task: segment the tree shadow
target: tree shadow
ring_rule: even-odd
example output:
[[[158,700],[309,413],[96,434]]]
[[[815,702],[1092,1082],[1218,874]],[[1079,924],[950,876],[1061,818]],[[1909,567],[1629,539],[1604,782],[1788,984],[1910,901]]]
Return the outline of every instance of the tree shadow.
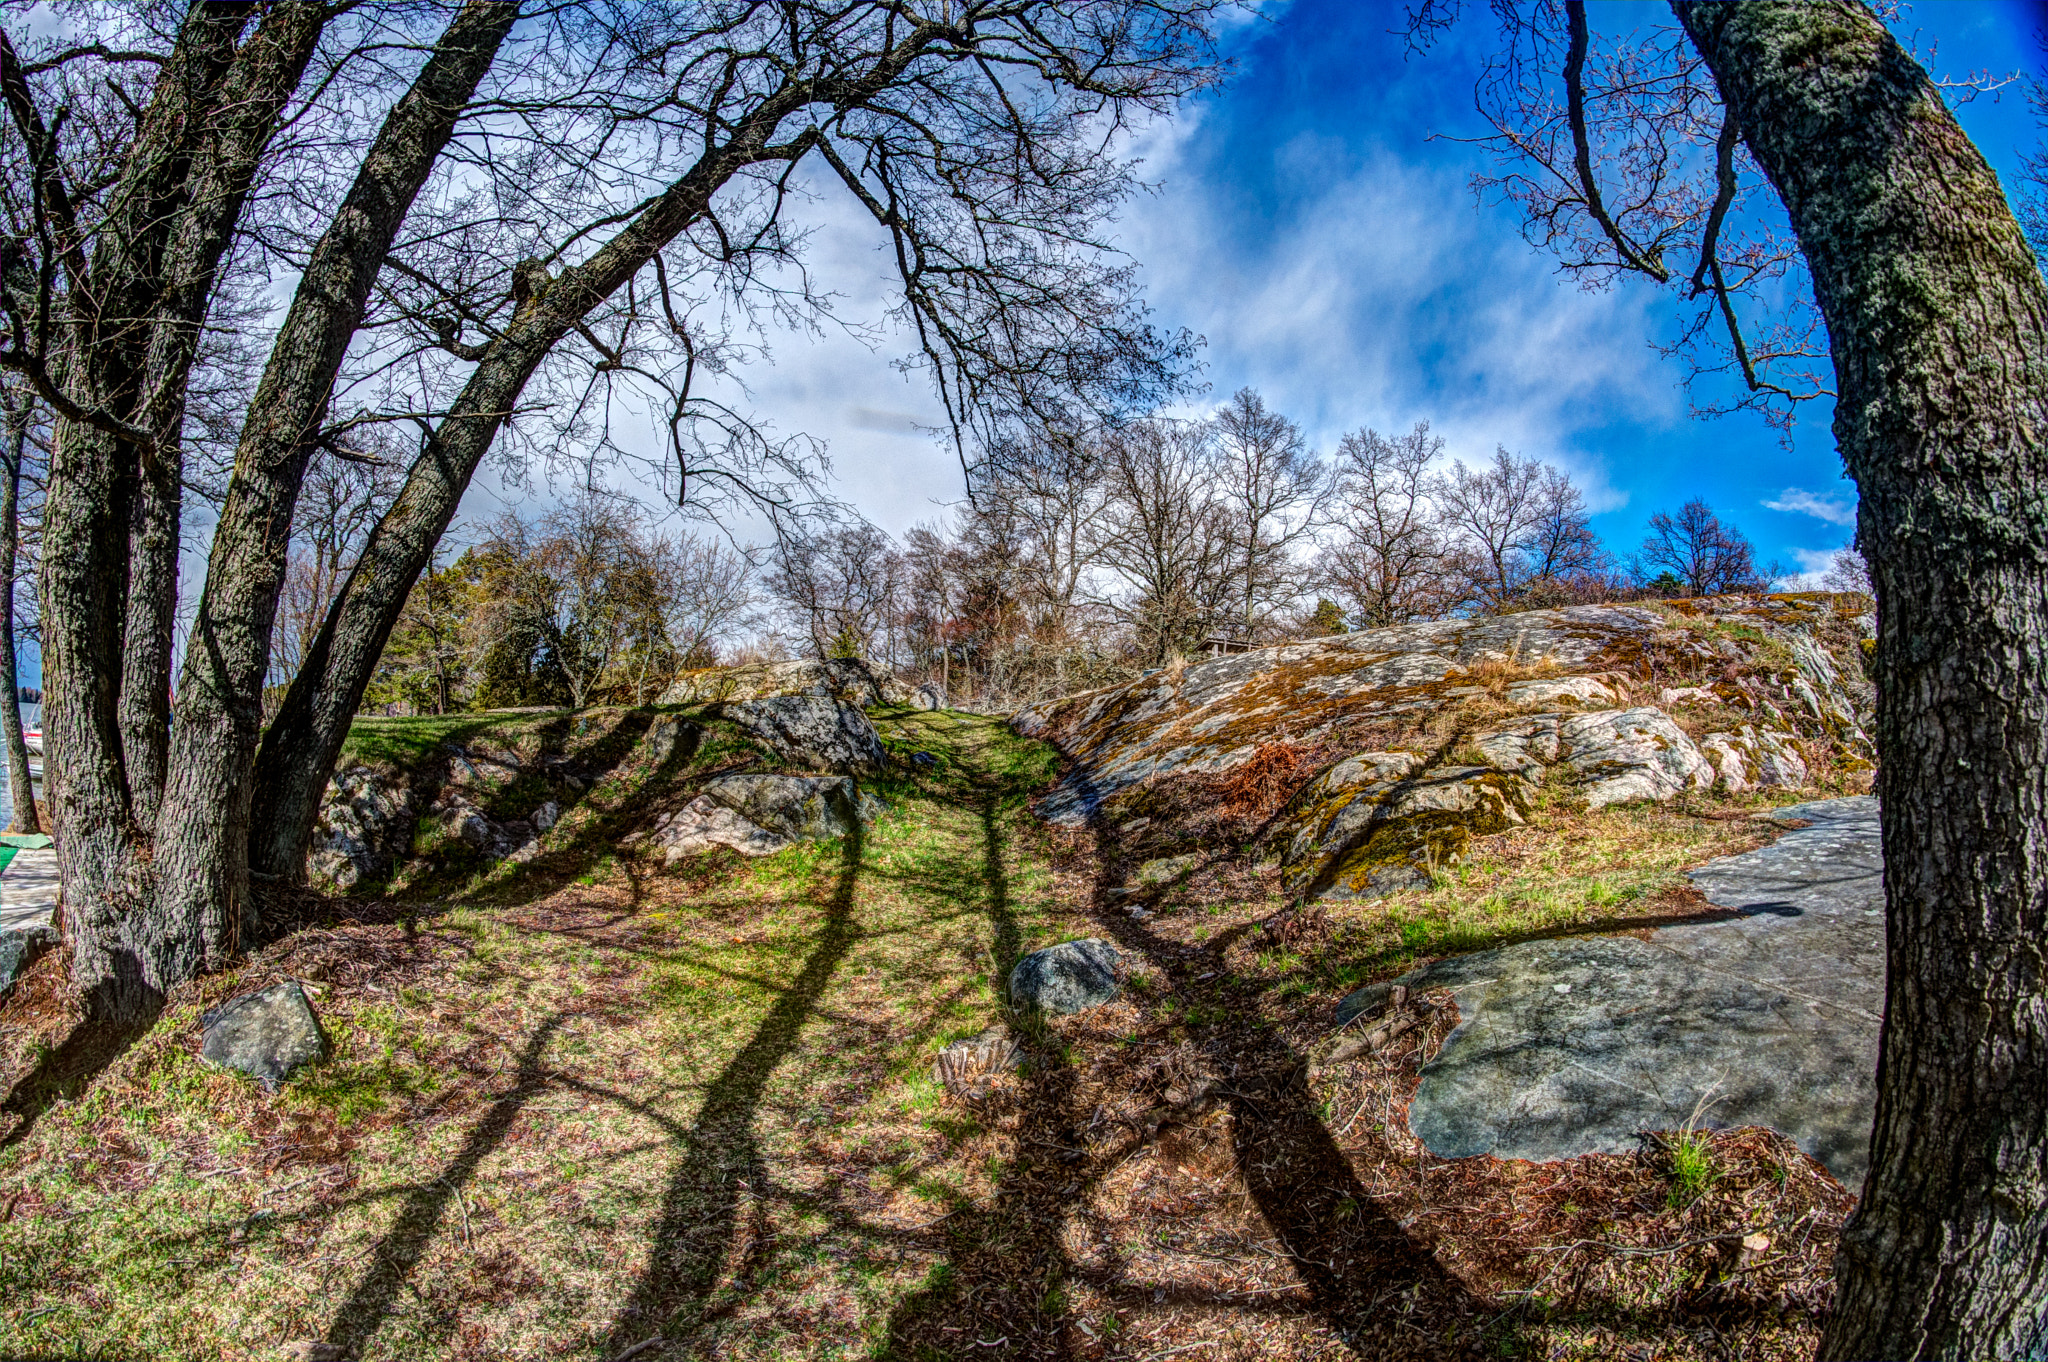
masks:
[[[145,1019],[121,1024],[85,1021],[77,1023],[12,1086],[0,1108],[0,1112],[14,1118],[14,1124],[0,1140],[0,1153],[24,1141],[44,1114],[58,1102],[73,1099],[117,1061],[125,1052],[151,1030],[162,1010],[160,1004]]]
[[[770,1238],[765,1220],[769,1173],[752,1126],[769,1080],[794,1047],[831,978],[859,935],[853,916],[853,897],[860,873],[864,839],[857,830],[842,839],[842,864],[825,909],[824,921],[800,973],[782,991],[749,1040],[705,1088],[702,1104],[689,1128],[673,1136],[683,1149],[666,1187],[641,1276],[616,1312],[608,1333],[607,1350],[610,1355],[635,1347],[679,1325],[694,1327],[699,1321],[679,1318],[693,1309],[701,1311],[715,1289],[733,1245],[746,1235],[755,1248],[737,1274],[744,1282]]]
[[[1229,1112],[1234,1162],[1245,1193],[1299,1280],[1309,1310],[1358,1355],[1464,1356],[1478,1349],[1480,1305],[1434,1256],[1377,1206],[1322,1120],[1306,1082],[1306,1061],[1275,1031],[1247,1022],[1221,985],[1203,984],[1220,942],[1189,953],[1108,906],[1107,883],[1096,883],[1092,911],[1099,930],[1163,975],[1178,1002],[1209,1001],[1241,1019],[1205,1048]],[[1067,1330],[1061,1283],[1082,1280],[1111,1300],[1141,1308],[1164,1299],[1165,1287],[1128,1281],[1120,1257],[1106,1266],[1077,1267],[1063,1245],[1063,1227],[1085,1206],[1089,1190],[1136,1152],[1142,1139],[1090,1150],[1073,1067],[1055,1062],[1028,1075],[1016,1141],[1021,1156],[1000,1181],[990,1207],[953,1214],[945,1221],[943,1265],[893,1311],[886,1330],[890,1355],[910,1358],[1072,1356],[1079,1339]],[[992,880],[991,924],[997,939],[1013,943],[999,958],[1006,969],[1016,956],[1017,929],[1001,881],[1001,829],[994,797],[984,803],[985,864]],[[1240,1318],[1302,1313],[1303,1304],[1238,1298],[1229,1293],[1174,1289],[1175,1302]],[[1476,1320],[1465,1336],[1416,1338],[1408,1314]],[[1118,857],[1102,856],[1101,882]]]
[[[433,1181],[416,1186],[398,1212],[394,1222],[370,1252],[371,1264],[347,1299],[336,1308],[323,1338],[349,1356],[356,1355],[391,1313],[399,1292],[407,1286],[418,1262],[445,1215],[449,1204],[474,1177],[480,1165],[503,1141],[522,1108],[547,1085],[550,1076],[542,1062],[547,1045],[564,1019],[554,1016],[537,1028],[522,1051],[513,1086],[496,1100],[472,1128],[460,1152]]]

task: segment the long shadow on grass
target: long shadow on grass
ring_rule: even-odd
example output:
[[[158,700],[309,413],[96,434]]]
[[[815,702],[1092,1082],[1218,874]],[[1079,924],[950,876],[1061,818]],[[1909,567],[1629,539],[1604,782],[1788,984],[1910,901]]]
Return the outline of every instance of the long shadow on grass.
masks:
[[[1148,931],[1127,915],[1099,907],[1096,920],[1127,954],[1147,959],[1184,1003],[1202,1002],[1227,1019],[1204,1048],[1229,1108],[1238,1172],[1246,1192],[1305,1290],[1308,1309],[1361,1356],[1468,1355],[1478,1344],[1478,1304],[1394,1220],[1379,1211],[1315,1110],[1301,1058],[1276,1031],[1259,1025],[1250,999],[1234,997],[1228,979],[1206,982],[1220,962],[1212,948],[1191,951]],[[944,1225],[947,1259],[930,1284],[903,1301],[889,1322],[891,1355],[922,1359],[957,1356],[971,1345],[977,1356],[1068,1356],[1076,1339],[1065,1329],[1060,1286],[1069,1277],[1087,1281],[1109,1297],[1141,1310],[1161,1287],[1124,1281],[1122,1269],[1075,1268],[1061,1244],[1061,1229],[1085,1202],[1086,1190],[1133,1153],[1122,1143],[1092,1152],[1074,1101],[1077,1071],[1061,1064],[1036,1073],[1026,1084],[1017,1167],[1003,1178],[989,1210],[954,1215]],[[1301,1311],[1300,1305],[1175,1289],[1174,1299],[1220,1318],[1265,1318]],[[992,798],[983,822],[993,885],[1000,884],[1000,828]],[[997,933],[1015,933],[1000,892],[991,899]],[[1424,1338],[1406,1321],[1412,1313],[1440,1328]],[[1472,1322],[1447,1334],[1439,1327],[1447,1320]]]
[[[546,1048],[563,1019],[551,1018],[535,1030],[523,1050],[512,1088],[497,1099],[472,1129],[460,1152],[437,1178],[417,1186],[400,1209],[394,1223],[371,1251],[371,1264],[346,1301],[336,1309],[324,1340],[343,1349],[342,1356],[355,1356],[389,1316],[399,1293],[407,1284],[423,1252],[445,1217],[448,1205],[473,1178],[480,1164],[501,1144],[523,1106],[547,1086],[548,1074],[542,1063]]]
[[[771,1182],[752,1126],[770,1077],[795,1045],[836,969],[858,936],[852,912],[864,841],[857,830],[841,840],[843,860],[816,942],[799,975],[783,990],[750,1039],[708,1086],[695,1122],[679,1138],[681,1156],[669,1178],[641,1277],[611,1323],[607,1351],[610,1355],[693,1327],[712,1290],[747,1217],[758,1247],[766,1237],[764,1195]]]
[[[944,1264],[892,1312],[887,1333],[889,1356],[920,1359],[958,1356],[971,1345],[976,1357],[1040,1356],[1048,1347],[1065,1356],[1058,1285],[1073,1272],[1060,1235],[1078,1194],[1103,1170],[1085,1167],[1084,1140],[1071,1109],[1075,1072],[1064,1064],[1039,1067],[1026,1081],[1017,1133],[1018,1159],[1000,1181],[989,1209],[963,1209],[944,1220]],[[1003,803],[1013,790],[1002,782],[977,783],[985,883],[998,997],[1007,995],[1007,974],[1018,958],[1021,942],[1004,867]]]

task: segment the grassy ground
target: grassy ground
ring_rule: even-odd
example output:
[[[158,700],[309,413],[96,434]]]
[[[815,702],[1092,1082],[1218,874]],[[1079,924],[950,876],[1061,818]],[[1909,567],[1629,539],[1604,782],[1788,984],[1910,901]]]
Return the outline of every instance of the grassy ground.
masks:
[[[1055,760],[992,719],[903,713],[880,721],[891,747],[939,757],[878,784],[892,810],[860,838],[796,848],[756,863],[719,855],[663,871],[615,848],[634,799],[589,814],[566,851],[512,875],[420,880],[382,899],[330,903],[320,920],[177,998],[157,1026],[91,1079],[17,1121],[0,1146],[0,1356],[215,1358],[846,1358],[1789,1357],[1810,1350],[1844,1193],[1781,1139],[1756,1130],[1650,1142],[1641,1154],[1537,1165],[1429,1159],[1401,1118],[1419,1066],[1455,1020],[1440,999],[1420,999],[1420,1025],[1385,1051],[1327,1063],[1331,1005],[1349,987],[1429,956],[1543,930],[1624,929],[1699,910],[1677,871],[1770,835],[1734,804],[1609,811],[1593,818],[1546,806],[1528,827],[1483,840],[1432,889],[1262,927],[1281,902],[1274,873],[1251,857],[1214,856],[1132,917],[1113,890],[1160,849],[1138,834],[1056,832],[1028,813]],[[281,977],[312,985],[336,1053],[272,1097],[199,1061],[195,1021],[207,1005]],[[999,983],[1019,952],[1075,935],[1113,936],[1132,969],[1114,1004],[1052,1023],[1005,1017]],[[974,1102],[952,1099],[930,1074],[937,1050],[1001,1020],[1012,1025],[1026,1064]],[[34,1058],[62,1015],[52,956],[0,1011],[15,1058]],[[418,735],[377,734],[379,748],[397,752]]]

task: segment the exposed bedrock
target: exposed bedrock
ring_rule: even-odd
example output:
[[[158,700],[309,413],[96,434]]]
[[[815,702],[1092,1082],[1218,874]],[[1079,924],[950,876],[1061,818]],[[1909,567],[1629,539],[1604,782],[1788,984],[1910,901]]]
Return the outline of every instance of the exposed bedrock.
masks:
[[[1412,1130],[1438,1156],[1547,1160],[1636,1148],[1644,1131],[1759,1125],[1779,1129],[1854,1190],[1866,1172],[1884,984],[1883,901],[1877,801],[1861,796],[1781,809],[1779,820],[1807,823],[1766,848],[1710,862],[1692,873],[1697,887],[1720,912],[1643,934],[1565,936],[1440,960],[1392,982],[1410,989],[1453,989],[1462,1020],[1423,1072],[1408,1115]],[[1368,1007],[1391,987],[1383,983],[1354,995],[1339,1008],[1340,1021]]]
[[[1265,834],[1291,891],[1317,897],[1372,898],[1419,884],[1461,856],[1469,839],[1520,824],[1538,799],[1568,800],[1590,809],[1711,789],[1803,788],[1818,767],[1866,769],[1873,749],[1864,731],[1873,697],[1862,672],[1862,643],[1872,626],[1864,596],[1796,594],[1541,610],[1485,619],[1432,622],[1289,644],[1152,673],[1136,681],[1026,709],[1012,719],[1018,731],[1052,741],[1071,759],[1067,773],[1039,808],[1053,822],[1082,825],[1122,791],[1182,775],[1229,771],[1275,742],[1311,749],[1330,764],[1275,819]]]

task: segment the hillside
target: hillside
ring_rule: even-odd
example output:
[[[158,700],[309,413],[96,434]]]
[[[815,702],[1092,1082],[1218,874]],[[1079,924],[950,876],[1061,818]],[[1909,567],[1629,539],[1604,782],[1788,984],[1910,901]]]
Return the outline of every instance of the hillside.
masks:
[[[1408,1125],[1416,1087],[1459,1021],[1457,985],[1426,987],[1364,1032],[1338,1006],[1426,961],[1551,934],[1632,941],[1665,922],[1703,920],[1687,868],[1772,843],[1778,806],[1867,784],[1853,600],[1784,599],[1559,613],[1318,642],[1199,664],[1021,716],[1077,757],[974,715],[838,704],[828,678],[721,687],[684,706],[361,721],[329,803],[321,850],[330,888],[277,903],[276,938],[179,994],[149,1033],[95,1049],[67,1036],[54,954],[0,1008],[11,1086],[0,1143],[0,1351],[25,1355],[257,1359],[1069,1358],[1786,1358],[1809,1355],[1827,1301],[1834,1235],[1853,1202],[1824,1167],[1766,1128],[1683,1129],[1549,1162],[1431,1156]],[[201,1019],[227,999],[290,980],[307,990],[333,1048],[271,1093],[200,1058]],[[1010,970],[1028,952],[1082,936],[1115,943],[1118,995],[1070,1017],[1010,1006]],[[1401,783],[1493,793],[1495,805],[1403,812],[1412,837],[1294,855],[1301,830],[1337,826],[1343,808],[1402,806]],[[1590,766],[1579,721],[1633,713],[1677,761]],[[1496,738],[1556,720],[1557,744],[1519,765]],[[1598,798],[1647,771],[1672,773],[1668,798]],[[1401,882],[1345,886],[1360,846],[1368,869],[1421,866]],[[1776,744],[1777,763],[1733,791],[1724,773]],[[1011,1055],[958,1083],[939,1055]]]
[[[1703,791],[1737,797],[1768,791],[1868,789],[1872,690],[1863,676],[1862,641],[1875,632],[1867,597],[1808,594],[1578,607],[1428,623],[1318,639],[1190,664],[1018,713],[1018,731],[1056,744],[1072,764],[1039,808],[1054,823],[1117,826],[1134,854],[1182,855],[1254,841],[1281,866],[1287,891],[1313,899],[1374,898],[1423,886],[1464,857],[1471,838],[1525,826],[1538,803],[1588,810]]]

